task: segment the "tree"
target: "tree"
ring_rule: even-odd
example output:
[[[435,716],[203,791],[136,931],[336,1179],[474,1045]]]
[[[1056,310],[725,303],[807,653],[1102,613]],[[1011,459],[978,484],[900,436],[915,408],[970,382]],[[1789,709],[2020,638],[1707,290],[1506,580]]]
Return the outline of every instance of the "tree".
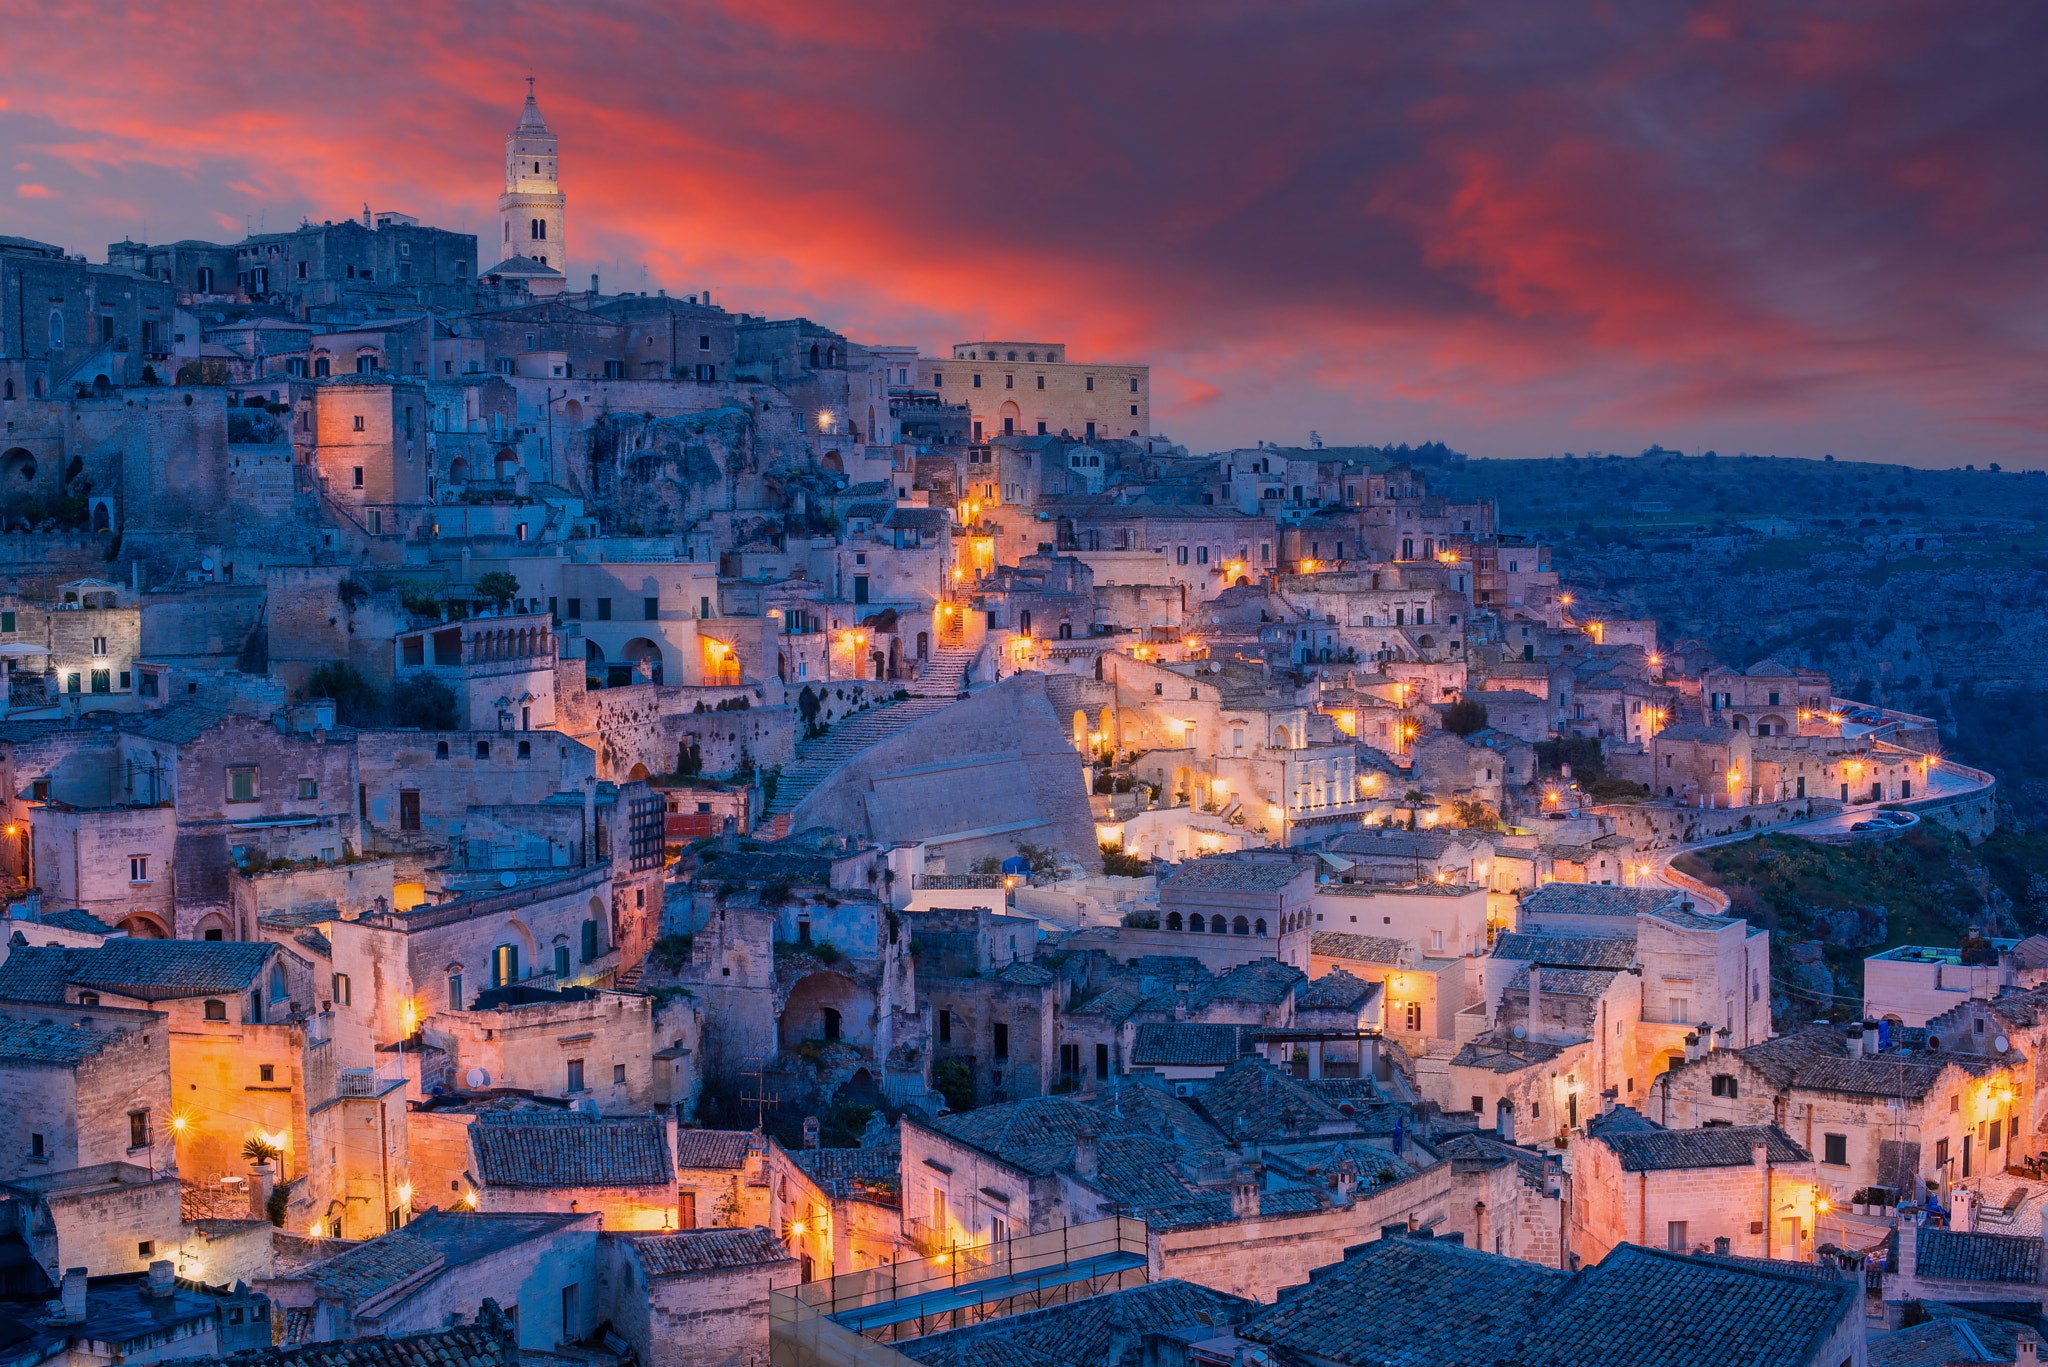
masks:
[[[971,1072],[964,1059],[948,1058],[937,1061],[932,1068],[932,1085],[944,1098],[949,1109],[958,1112],[972,1109],[974,1102],[974,1086]]]
[[[415,727],[422,730],[456,730],[459,715],[456,696],[449,685],[429,675],[417,674],[399,682],[394,689],[389,710],[392,725],[400,727]]]
[[[507,571],[490,571],[478,577],[473,586],[473,592],[477,600],[488,604],[501,613],[505,612],[519,592],[519,581]]]
[[[1445,709],[1443,716],[1443,728],[1462,737],[1468,736],[1486,728],[1488,724],[1488,714],[1486,708],[1476,700],[1467,697],[1456,700]]]
[[[385,703],[380,691],[354,666],[346,662],[332,662],[319,666],[309,678],[305,691],[309,698],[328,698],[335,701],[336,720],[343,725],[373,727],[382,721]]]

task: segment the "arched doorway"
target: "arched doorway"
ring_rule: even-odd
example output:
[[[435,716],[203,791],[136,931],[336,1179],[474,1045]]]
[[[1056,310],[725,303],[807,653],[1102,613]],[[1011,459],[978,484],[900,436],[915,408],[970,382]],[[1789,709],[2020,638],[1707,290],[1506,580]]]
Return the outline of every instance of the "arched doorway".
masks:
[[[147,913],[133,913],[117,923],[118,927],[134,939],[162,940],[172,938],[169,928],[155,916]]]
[[[26,448],[17,447],[8,450],[0,458],[0,482],[10,488],[23,487],[32,484],[36,476],[38,467],[34,455]]]
[[[646,637],[635,637],[628,641],[623,648],[623,660],[630,668],[634,682],[652,682],[658,684],[664,683],[664,663],[661,647]],[[736,676],[738,661],[728,654],[720,658],[731,663]]]
[[[650,772],[644,763],[635,763],[628,774],[629,781],[646,781],[650,776]]]
[[[1013,401],[1005,401],[1001,406],[999,413],[1003,434],[1013,434],[1018,430],[1017,424],[1021,419],[1021,411],[1018,405]]]
[[[1072,715],[1072,728],[1075,750],[1086,754],[1088,748],[1088,726],[1085,711],[1077,710]]]
[[[452,461],[449,467],[448,477],[451,484],[463,484],[468,481],[470,472],[469,465],[466,459],[459,457]]]
[[[929,659],[929,634],[925,632],[919,632],[916,637],[916,650],[917,658],[921,661]]]
[[[583,408],[579,401],[572,399],[567,402],[564,407],[564,415],[571,425],[577,425],[581,423],[583,415]]]

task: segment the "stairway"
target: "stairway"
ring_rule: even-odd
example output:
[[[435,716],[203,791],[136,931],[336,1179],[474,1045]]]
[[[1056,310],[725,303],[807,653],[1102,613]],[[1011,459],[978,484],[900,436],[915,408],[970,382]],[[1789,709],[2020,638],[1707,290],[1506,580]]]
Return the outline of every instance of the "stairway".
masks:
[[[922,677],[910,684],[911,698],[833,721],[826,735],[797,744],[795,762],[782,771],[774,801],[764,811],[760,825],[772,829],[840,767],[875,744],[902,732],[915,722],[952,704],[964,686],[965,671],[979,652],[965,649],[939,652],[927,662]]]

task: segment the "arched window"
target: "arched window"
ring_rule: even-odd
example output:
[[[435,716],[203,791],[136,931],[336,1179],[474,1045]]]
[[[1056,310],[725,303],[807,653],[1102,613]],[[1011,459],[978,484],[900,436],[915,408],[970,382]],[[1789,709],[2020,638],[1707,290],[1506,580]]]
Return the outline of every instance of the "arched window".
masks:
[[[1259,936],[1264,937],[1267,933],[1267,924],[1264,918],[1259,918],[1254,923],[1254,933]]]
[[[207,999],[204,1003],[204,1019],[210,1021],[227,1021],[226,1006],[224,1000],[214,999]]]
[[[1239,915],[1234,920],[1232,927],[1233,933],[1240,935],[1250,935],[1250,926],[1246,917]]]
[[[1020,612],[1019,623],[1019,630],[1025,633],[1029,633],[1031,629],[1031,614],[1027,611]]]
[[[65,327],[62,312],[53,309],[49,315],[48,328],[48,345],[51,351],[62,350],[65,345]]]
[[[1180,913],[1174,911],[1167,916],[1167,929],[1171,931],[1182,931],[1184,924],[1183,919]]]
[[[813,368],[819,367],[820,361],[820,348],[815,344],[811,346],[809,353],[809,365]]]
[[[1206,932],[1207,926],[1204,916],[1199,913],[1191,915],[1189,922],[1189,929],[1193,932]]]
[[[270,1000],[275,1003],[287,1000],[287,991],[285,973],[282,964],[275,964],[272,969],[270,983]]]
[[[527,741],[520,741],[518,744],[518,758],[523,759],[529,759],[531,756],[531,744]]]
[[[478,740],[475,744],[475,759],[489,759],[491,753],[489,741]]]

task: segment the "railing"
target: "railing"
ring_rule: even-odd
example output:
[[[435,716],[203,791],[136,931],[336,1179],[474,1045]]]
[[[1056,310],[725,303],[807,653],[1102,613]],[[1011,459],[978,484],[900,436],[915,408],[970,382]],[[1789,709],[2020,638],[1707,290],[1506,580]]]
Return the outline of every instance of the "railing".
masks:
[[[932,1251],[925,1256],[838,1275],[798,1286],[794,1297],[814,1310],[881,1328],[925,1317],[924,1307],[937,1314],[1020,1297],[1041,1298],[1045,1292],[1099,1276],[1122,1276],[1127,1272],[1144,1273],[1149,1229],[1142,1220],[1114,1217],[982,1245],[960,1244],[957,1232],[939,1230],[913,1219],[909,1222],[913,1240]],[[901,1312],[853,1313],[900,1305]]]
[[[773,1367],[923,1367],[918,1363],[880,1342],[870,1340],[845,1328],[790,1294],[771,1290],[769,1298],[770,1360]]]

